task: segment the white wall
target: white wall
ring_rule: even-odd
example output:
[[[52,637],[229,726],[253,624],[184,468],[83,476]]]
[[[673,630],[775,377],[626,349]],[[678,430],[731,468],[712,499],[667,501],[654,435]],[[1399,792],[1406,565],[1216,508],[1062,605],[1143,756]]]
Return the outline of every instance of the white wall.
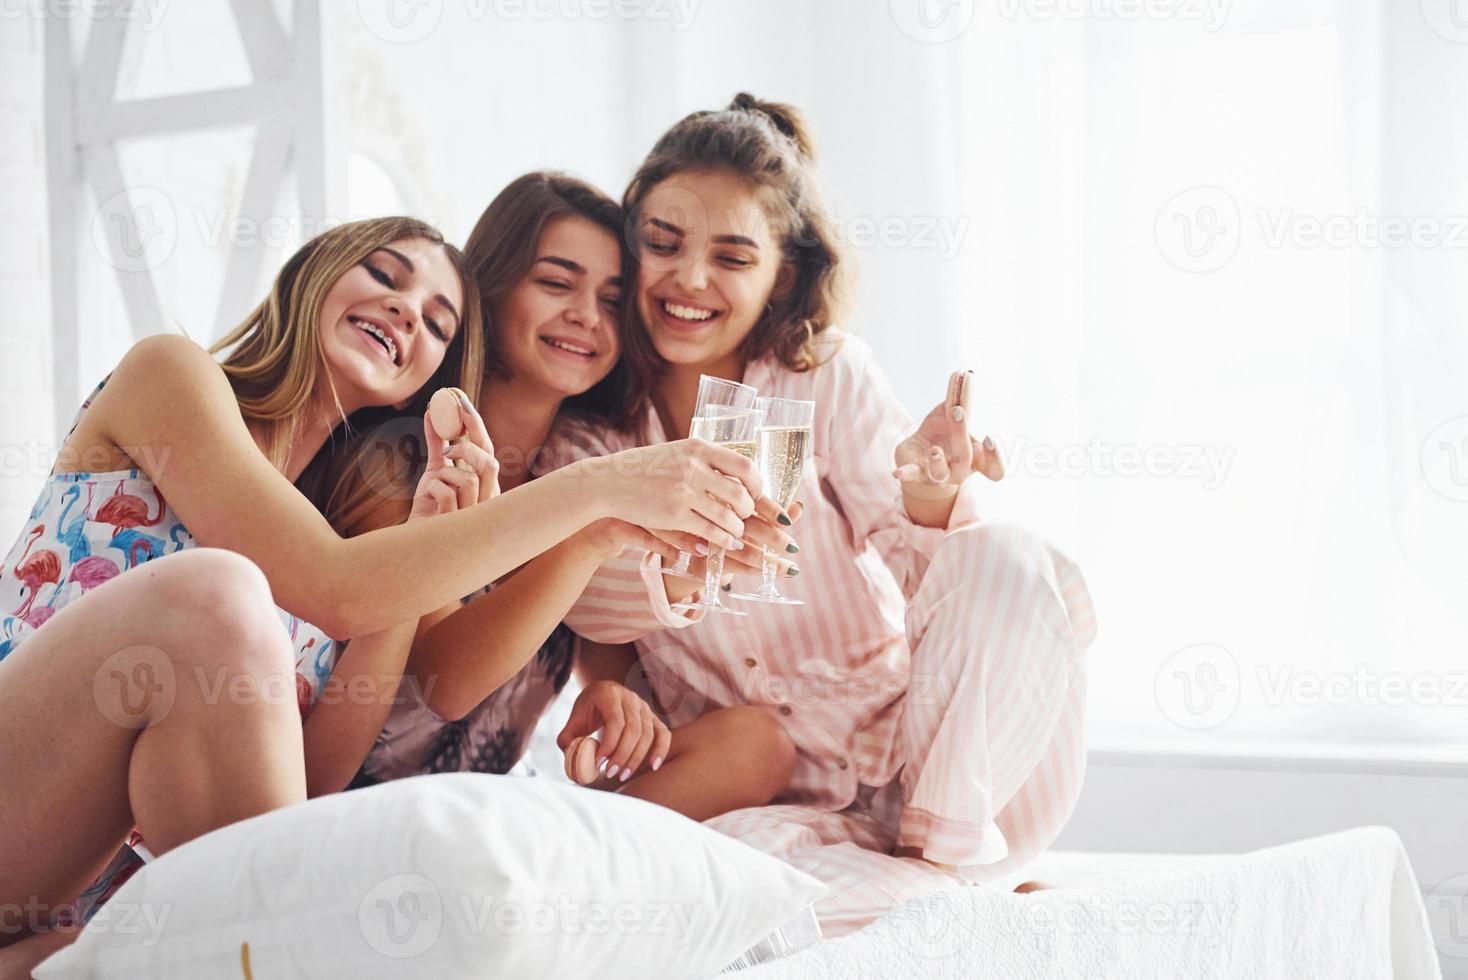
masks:
[[[0,318],[0,490],[0,528],[19,529],[32,504],[51,461],[53,420],[50,379],[50,321],[45,162],[42,93],[42,23],[33,17],[0,17],[0,158],[0,295],[4,313]]]

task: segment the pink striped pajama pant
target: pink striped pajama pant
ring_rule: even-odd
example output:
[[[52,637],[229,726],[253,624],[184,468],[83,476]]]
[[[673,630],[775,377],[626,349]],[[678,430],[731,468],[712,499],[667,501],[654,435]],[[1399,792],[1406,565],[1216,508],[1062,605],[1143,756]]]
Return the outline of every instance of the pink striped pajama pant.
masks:
[[[841,811],[781,805],[737,811],[708,821],[712,827],[784,859],[827,883],[832,892],[816,907],[828,937],[859,928],[903,900],[955,882],[927,862],[890,856],[893,846],[918,847],[930,861],[957,866],[957,878],[971,883],[1009,878],[1053,842],[1075,807],[1084,775],[1085,650],[1096,633],[1094,614],[1080,570],[1039,536],[1015,527],[976,523],[945,535],[906,610],[906,633],[912,657],[909,691],[899,702],[895,734],[900,776],[885,788],[862,787],[855,803]]]

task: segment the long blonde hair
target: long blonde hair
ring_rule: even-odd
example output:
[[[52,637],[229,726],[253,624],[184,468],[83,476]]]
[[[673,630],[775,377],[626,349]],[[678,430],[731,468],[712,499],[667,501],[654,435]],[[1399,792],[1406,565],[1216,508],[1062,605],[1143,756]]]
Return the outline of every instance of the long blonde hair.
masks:
[[[238,326],[210,348],[211,354],[229,350],[221,365],[233,389],[244,419],[262,424],[265,455],[278,470],[285,470],[303,411],[323,377],[343,422],[297,483],[339,532],[371,509],[382,487],[383,474],[365,473],[361,467],[322,467],[338,440],[402,414],[421,413],[429,396],[440,387],[455,386],[477,399],[484,361],[484,341],[476,281],[460,252],[433,227],[414,218],[397,216],[349,222],[320,234],[301,247],[283,266],[266,298]],[[320,316],[325,298],[336,281],[378,248],[404,238],[421,238],[441,245],[458,273],[463,293],[463,318],[438,370],[401,413],[390,407],[364,409],[346,417],[321,351]]]

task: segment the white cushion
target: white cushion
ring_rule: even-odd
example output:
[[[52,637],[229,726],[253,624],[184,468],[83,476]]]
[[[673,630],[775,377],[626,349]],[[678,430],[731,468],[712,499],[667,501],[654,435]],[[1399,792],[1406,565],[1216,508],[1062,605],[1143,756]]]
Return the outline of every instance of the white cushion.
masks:
[[[533,779],[464,773],[415,777],[318,799],[231,825],[176,849],[140,871],[102,908],[73,945],[50,957],[34,974],[38,978],[169,976],[273,979],[291,977],[707,977],[822,897],[825,886],[796,869],[667,809],[630,798]]]

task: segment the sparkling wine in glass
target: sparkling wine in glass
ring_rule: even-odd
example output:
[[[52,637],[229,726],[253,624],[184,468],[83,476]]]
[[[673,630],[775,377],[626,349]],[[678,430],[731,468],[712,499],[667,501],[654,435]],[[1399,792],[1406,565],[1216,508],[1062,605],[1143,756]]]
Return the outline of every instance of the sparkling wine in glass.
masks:
[[[757,399],[757,410],[763,410],[763,419],[757,431],[755,460],[764,482],[765,492],[785,511],[792,505],[801,485],[811,450],[814,402],[769,397]],[[757,591],[730,596],[743,600],[788,605],[803,605],[803,601],[782,596],[776,585],[777,567],[776,556],[765,548],[762,565],[762,582]]]
[[[690,431],[690,437],[703,439],[707,441],[719,441],[701,433],[698,429],[698,418],[710,416],[710,409],[719,410],[723,408],[753,409],[758,392],[753,387],[708,375],[701,375],[694,415],[694,423]],[[680,551],[676,564],[662,569],[664,575],[696,581],[699,579],[689,571],[691,556],[686,552]]]
[[[711,405],[704,408],[704,414],[694,417],[689,436],[721,445],[754,461],[757,454],[757,436],[763,415],[757,408]],[[724,549],[711,546],[706,560],[703,594],[700,602],[675,604],[672,608],[682,611],[701,609],[711,612],[742,616],[748,614],[727,607],[719,599],[725,555]]]

